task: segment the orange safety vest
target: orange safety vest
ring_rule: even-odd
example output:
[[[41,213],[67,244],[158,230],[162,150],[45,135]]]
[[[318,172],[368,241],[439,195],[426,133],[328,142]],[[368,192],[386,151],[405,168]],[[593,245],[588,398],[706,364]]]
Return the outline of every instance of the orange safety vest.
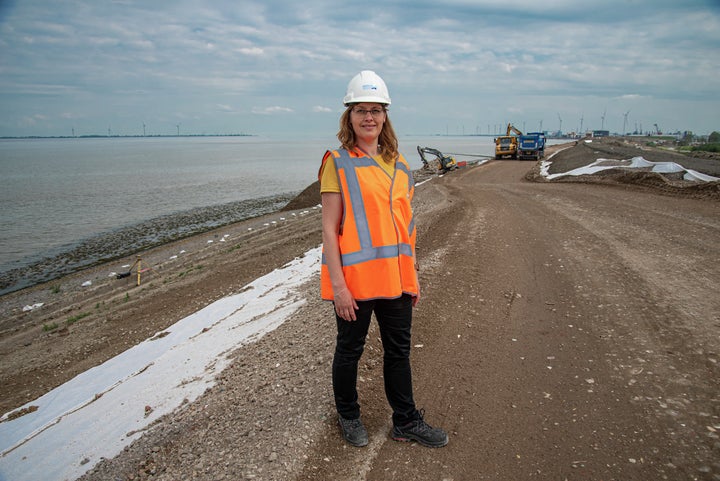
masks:
[[[340,228],[339,241],[344,279],[355,300],[399,297],[404,293],[416,296],[419,292],[414,260],[416,233],[411,203],[414,192],[414,181],[409,165],[401,154],[397,160],[395,172],[392,177],[372,158],[359,152],[340,149],[327,152],[323,159],[323,164],[330,154],[334,157],[343,203],[343,215]],[[323,254],[321,269],[321,297],[326,300],[333,300],[334,296],[328,268]]]

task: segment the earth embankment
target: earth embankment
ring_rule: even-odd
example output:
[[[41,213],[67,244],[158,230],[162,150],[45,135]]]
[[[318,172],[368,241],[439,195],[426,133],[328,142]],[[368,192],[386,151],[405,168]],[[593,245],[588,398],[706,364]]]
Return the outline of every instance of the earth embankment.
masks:
[[[84,479],[218,479],[377,480],[580,479],[584,480],[719,479],[720,303],[716,294],[720,281],[720,204],[717,200],[620,182],[528,182],[525,177],[535,164],[519,161],[499,161],[433,178],[417,188],[415,203],[422,298],[414,319],[412,358],[416,399],[430,423],[440,425],[450,432],[450,445],[437,451],[393,442],[388,437],[390,415],[383,392],[381,346],[375,329],[370,334],[360,373],[360,397],[371,441],[367,449],[352,449],[341,441],[333,412],[329,375],[334,333],[330,307],[319,301],[316,284],[306,286],[307,305],[273,333],[233,353],[234,362],[199,400],[159,422],[115,459],[101,462]],[[148,253],[156,274],[140,287],[108,281],[100,270],[93,291],[74,289],[83,277],[65,279],[58,298],[46,288],[3,299],[6,310],[22,320],[22,328],[5,331],[1,339],[3,400],[8,410],[167,326],[216,299],[241,289],[247,282],[319,244],[319,209],[308,209],[233,226]],[[59,330],[42,331],[41,326],[85,311],[91,314]],[[20,314],[16,307],[44,295],[47,308]],[[189,255],[168,262],[181,247]],[[207,244],[228,234],[229,242]]]

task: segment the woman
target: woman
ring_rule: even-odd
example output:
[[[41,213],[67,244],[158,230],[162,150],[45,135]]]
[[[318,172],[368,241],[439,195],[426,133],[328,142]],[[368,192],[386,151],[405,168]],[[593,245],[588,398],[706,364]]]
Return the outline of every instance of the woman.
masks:
[[[344,102],[346,109],[341,118],[338,136],[342,148],[325,153],[319,173],[321,183],[323,254],[321,273],[321,292],[323,299],[333,301],[338,333],[332,371],[334,396],[344,439],[353,446],[365,446],[368,442],[368,434],[360,419],[357,386],[358,363],[363,351],[372,313],[376,315],[383,345],[385,392],[393,412],[392,438],[399,441],[416,441],[431,448],[447,445],[448,437],[442,429],[430,427],[416,408],[413,397],[410,360],[412,309],[420,299],[415,257],[416,234],[411,206],[414,184],[409,165],[399,152],[397,139],[387,114],[390,98],[385,82],[373,71],[362,71],[349,82]]]

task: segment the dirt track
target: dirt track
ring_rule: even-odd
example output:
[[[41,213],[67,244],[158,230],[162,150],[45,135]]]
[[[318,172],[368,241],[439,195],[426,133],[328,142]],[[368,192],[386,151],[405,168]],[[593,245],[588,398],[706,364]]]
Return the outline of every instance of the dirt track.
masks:
[[[318,301],[316,285],[307,286],[308,304],[299,315],[254,345],[241,348],[217,385],[196,402],[163,421],[115,460],[101,463],[86,479],[134,479],[463,480],[720,480],[720,300],[720,202],[657,194],[631,186],[528,182],[524,178],[532,163],[504,161],[452,173],[419,186],[416,195],[423,299],[415,313],[412,355],[416,400],[430,423],[443,426],[450,434],[450,445],[436,451],[388,439],[389,413],[382,389],[380,344],[374,331],[363,359],[360,390],[364,419],[372,440],[366,449],[350,449],[339,439],[329,389],[333,334],[329,306]],[[3,374],[5,395],[22,388],[28,397],[52,384],[51,376],[39,374],[56,367],[62,379],[83,368],[82,349],[110,354],[123,346],[102,347],[100,339],[126,329],[127,344],[149,336],[176,320],[319,243],[319,212],[315,211],[277,228],[283,233],[266,231],[248,235],[246,225],[234,227],[233,244],[244,248],[213,251],[204,238],[194,239],[195,257],[188,257],[185,277],[163,266],[163,284],[114,292],[116,300],[130,292],[131,308],[116,307],[73,324],[64,335],[49,334],[37,339],[24,330],[4,337],[4,354],[22,356],[14,343],[25,343],[27,370]],[[96,296],[55,314],[58,319],[111,296],[99,285]],[[49,348],[58,356],[31,360]],[[32,374],[42,379],[43,388],[26,381]]]
[[[528,164],[503,161],[431,183],[420,196],[438,205],[423,217],[420,243],[425,296],[416,316],[413,341],[424,346],[413,355],[418,403],[426,408],[429,419],[452,432],[450,445],[441,451],[411,448],[385,440],[387,427],[381,392],[373,392],[377,406],[366,406],[367,423],[377,436],[371,459],[341,446],[331,427],[306,466],[320,466],[319,472],[306,468],[301,479],[352,479],[351,470],[337,467],[369,465],[366,479],[501,480],[591,480],[720,479],[720,416],[720,300],[717,295],[719,280],[720,205],[653,195],[621,188],[588,185],[530,184],[521,181]]]

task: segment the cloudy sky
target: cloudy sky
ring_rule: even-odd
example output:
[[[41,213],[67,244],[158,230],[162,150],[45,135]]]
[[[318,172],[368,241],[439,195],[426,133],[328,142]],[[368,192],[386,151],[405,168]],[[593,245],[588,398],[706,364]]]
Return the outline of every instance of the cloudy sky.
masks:
[[[701,135],[720,129],[720,0],[547,0],[428,0],[367,2],[332,0],[176,0],[172,1],[98,0],[0,0],[0,136],[108,134],[119,135],[189,134],[246,133],[274,136],[334,136],[348,80],[360,70],[373,69],[385,79],[392,97],[391,116],[399,134],[493,134],[509,121],[523,130],[571,131],[602,128],[616,132],[639,130],[690,131]]]

